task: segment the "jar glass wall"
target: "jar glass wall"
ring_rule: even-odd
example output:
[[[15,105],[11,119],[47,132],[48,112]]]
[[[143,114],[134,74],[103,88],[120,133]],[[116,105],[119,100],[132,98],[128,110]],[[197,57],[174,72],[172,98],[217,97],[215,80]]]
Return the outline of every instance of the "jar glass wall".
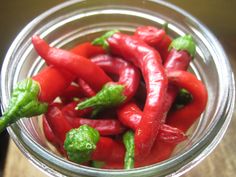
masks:
[[[199,120],[189,132],[189,139],[180,146],[174,153],[171,158],[162,162],[148,166],[131,170],[105,170],[92,168],[79,165],[69,161],[58,155],[48,143],[45,138],[41,128],[41,117],[36,117],[29,119],[23,119],[12,125],[8,129],[11,137],[25,156],[35,164],[48,173],[54,176],[66,175],[67,176],[124,176],[147,176],[180,175],[194,166],[198,163],[212,151],[222,138],[226,130],[231,118],[235,101],[235,92],[233,75],[227,57],[218,41],[207,28],[190,15],[177,7],[162,1],[135,0],[118,0],[110,1],[106,0],[86,1],[68,1],[49,10],[36,18],[21,31],[12,44],[7,54],[2,67],[1,78],[1,95],[3,110],[7,107],[12,89],[18,81],[30,76],[34,75],[46,65],[38,56],[31,43],[31,39],[32,35],[37,34],[41,36],[53,46],[67,49],[78,43],[92,40],[96,37],[111,29],[118,29],[127,33],[133,32],[136,27],[143,25],[150,25],[162,28],[162,24],[168,23],[169,33],[173,38],[180,35],[187,34],[191,34],[197,43],[197,54],[195,58],[191,63],[190,69],[195,75],[205,83],[208,93],[208,103],[205,111]]]

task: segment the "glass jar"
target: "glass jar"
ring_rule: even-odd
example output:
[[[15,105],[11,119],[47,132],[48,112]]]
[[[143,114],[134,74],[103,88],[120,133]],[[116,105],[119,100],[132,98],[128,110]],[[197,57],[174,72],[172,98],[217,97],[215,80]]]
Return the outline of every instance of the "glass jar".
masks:
[[[37,34],[41,36],[53,46],[67,49],[78,43],[89,41],[111,29],[118,29],[128,33],[133,32],[135,28],[141,25],[149,25],[160,27],[167,22],[169,34],[174,37],[188,33],[192,35],[197,44],[197,54],[195,58],[191,63],[190,70],[196,74],[198,78],[204,82],[208,91],[208,102],[206,110],[195,124],[189,133],[189,140],[175,151],[171,158],[162,162],[148,166],[143,167],[130,170],[108,170],[98,169],[82,166],[69,161],[57,154],[48,143],[45,138],[41,128],[41,117],[34,117],[30,119],[22,119],[16,123],[7,128],[11,137],[22,152],[27,158],[44,171],[54,176],[101,176],[105,177],[120,176],[138,177],[145,176],[179,176],[192,168],[208,155],[216,146],[222,138],[226,130],[232,116],[235,100],[235,91],[233,75],[227,57],[218,41],[206,27],[189,14],[175,6],[164,1],[146,0],[98,0],[94,1],[84,0],[77,0],[75,1],[67,1],[47,11],[36,18],[21,31],[12,44],[4,60],[1,75],[1,97],[3,110],[7,107],[12,89],[18,81],[37,73],[45,64],[38,56],[31,43],[31,39],[32,35]]]

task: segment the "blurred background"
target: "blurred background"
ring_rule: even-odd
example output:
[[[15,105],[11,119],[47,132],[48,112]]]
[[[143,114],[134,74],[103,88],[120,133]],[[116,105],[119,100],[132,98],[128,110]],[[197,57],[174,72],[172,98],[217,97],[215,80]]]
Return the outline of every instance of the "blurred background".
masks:
[[[184,9],[204,23],[215,35],[221,42],[229,58],[235,74],[236,68],[236,23],[235,16],[236,0],[190,0],[186,1],[178,0],[170,0],[168,1]],[[55,5],[64,1],[62,0],[7,0],[0,0],[1,3],[0,8],[0,62],[1,64],[7,51],[12,41],[25,25],[41,13]],[[227,132],[223,140],[213,153],[199,165],[190,172],[183,176],[201,176],[230,177],[235,175],[236,167],[236,155],[234,151],[236,148],[236,143],[234,143],[236,139],[236,131],[234,127],[236,124],[236,116],[234,112],[233,119]],[[19,158],[24,158],[18,151],[12,151],[13,144],[9,144],[9,138],[7,132],[5,132],[0,135],[0,176],[8,177],[21,176],[30,176],[32,175],[19,174],[17,171],[17,167],[14,167],[14,163],[12,164],[8,153],[19,153]],[[40,174],[34,173],[33,176],[41,176]],[[11,169],[15,169],[15,172],[11,171]],[[2,173],[5,169],[4,175]],[[206,174],[203,173],[205,170]],[[16,158],[15,160],[20,160]]]

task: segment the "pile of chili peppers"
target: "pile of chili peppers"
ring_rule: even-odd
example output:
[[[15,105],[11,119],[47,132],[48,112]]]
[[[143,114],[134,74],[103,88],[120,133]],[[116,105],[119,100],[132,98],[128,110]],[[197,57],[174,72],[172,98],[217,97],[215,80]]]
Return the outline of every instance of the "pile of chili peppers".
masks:
[[[177,144],[187,139],[186,131],[194,124],[206,107],[207,101],[207,92],[203,83],[187,70],[192,59],[194,59],[196,45],[190,35],[181,36],[173,40],[164,30],[149,26],[137,27],[133,35],[128,35],[116,30],[110,31],[93,41],[80,44],[69,50],[61,49],[49,46],[46,41],[37,36],[32,36],[32,43],[39,56],[46,61],[47,66],[36,75],[20,82],[13,91],[9,107],[0,120],[0,131],[21,118],[34,116],[43,114],[42,122],[44,133],[48,141],[64,156],[70,160],[77,163],[98,168],[117,169],[123,168],[128,169],[149,165],[169,158]]]

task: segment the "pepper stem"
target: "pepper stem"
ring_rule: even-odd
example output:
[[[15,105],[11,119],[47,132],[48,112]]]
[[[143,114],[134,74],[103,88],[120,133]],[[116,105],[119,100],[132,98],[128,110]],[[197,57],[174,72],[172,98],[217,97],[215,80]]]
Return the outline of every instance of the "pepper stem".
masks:
[[[196,44],[193,40],[192,36],[190,35],[186,35],[179,37],[173,40],[169,47],[169,51],[170,50],[173,48],[179,51],[180,50],[185,50],[192,56],[190,57],[194,57],[196,52]]]
[[[91,159],[91,153],[96,149],[96,145],[100,138],[99,132],[93,128],[87,125],[81,125],[80,127],[76,129],[72,129],[66,134],[66,138],[64,142],[64,147],[70,160],[80,164],[88,161]]]
[[[109,45],[107,41],[107,39],[113,35],[115,33],[120,32],[117,30],[112,30],[105,33],[105,34],[93,40],[92,43],[94,45],[101,45],[105,50],[109,50]]]
[[[134,140],[134,133],[131,131],[127,131],[123,136],[123,142],[125,146],[126,150],[124,162],[124,168],[126,169],[130,169],[134,168],[134,153],[135,149]]]
[[[124,102],[126,98],[127,97],[123,95],[124,86],[123,85],[113,84],[106,84],[96,95],[84,101],[79,103],[76,108],[77,110],[81,110],[89,107],[93,107],[94,111],[94,113],[96,113],[102,109],[104,108],[117,106]]]
[[[30,117],[34,116],[39,115],[47,111],[47,108],[48,104],[46,103],[42,103],[38,101],[38,96],[40,89],[40,88],[37,82],[32,79],[25,79],[17,84],[16,88],[13,90],[12,95],[9,106],[5,112],[4,111],[3,115],[0,120],[0,133],[8,126],[13,123],[14,123],[21,118],[26,117]]]

